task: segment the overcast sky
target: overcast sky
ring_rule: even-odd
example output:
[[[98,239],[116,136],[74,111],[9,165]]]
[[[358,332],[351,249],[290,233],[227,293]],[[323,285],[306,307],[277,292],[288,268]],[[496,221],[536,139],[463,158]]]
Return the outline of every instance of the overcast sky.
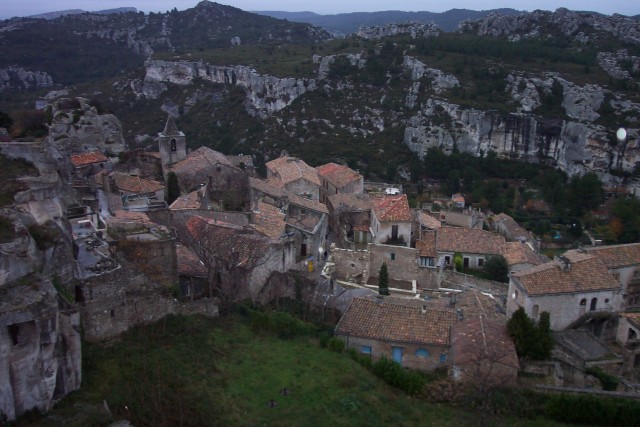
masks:
[[[330,0],[318,1],[296,0],[272,0],[268,1],[248,0],[222,1],[218,3],[231,5],[247,11],[269,10],[274,11],[310,11],[323,14],[393,10],[442,12],[454,8],[463,8],[475,10],[482,10],[498,8],[512,8],[520,10],[531,10],[535,9],[554,10],[560,7],[565,7],[572,10],[588,10],[607,14],[620,13],[626,15],[640,15],[640,3],[636,0],[508,0],[454,0],[444,1],[422,0],[398,0],[394,1],[382,0]],[[134,7],[141,11],[165,12],[175,7],[180,10],[192,7],[197,4],[199,0],[26,0],[22,1],[12,0],[1,0],[0,20],[16,16],[25,16],[47,12],[69,9],[79,9],[90,11],[120,7]]]

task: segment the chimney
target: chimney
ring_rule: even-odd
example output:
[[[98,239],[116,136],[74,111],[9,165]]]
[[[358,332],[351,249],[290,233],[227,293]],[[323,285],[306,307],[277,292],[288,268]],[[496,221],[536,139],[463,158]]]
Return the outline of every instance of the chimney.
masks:
[[[562,255],[561,255],[557,257],[558,259],[561,263],[561,268],[563,271],[567,271],[571,269],[571,261],[566,257]]]
[[[427,306],[425,305],[424,304],[421,308],[421,310],[422,314],[426,314],[427,310]]]

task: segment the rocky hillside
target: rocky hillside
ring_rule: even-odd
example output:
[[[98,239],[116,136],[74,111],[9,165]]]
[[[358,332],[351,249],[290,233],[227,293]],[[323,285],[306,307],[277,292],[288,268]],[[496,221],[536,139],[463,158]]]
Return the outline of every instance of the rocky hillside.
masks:
[[[166,13],[148,14],[130,12],[113,14],[90,13],[65,15],[51,20],[28,18],[16,18],[0,22],[0,76],[9,73],[10,67],[24,70],[24,79],[12,72],[9,84],[6,78],[0,78],[0,89],[34,86],[28,73],[51,76],[54,84],[69,84],[109,77],[137,68],[154,52],[195,51],[241,44],[309,43],[327,40],[330,36],[325,31],[307,24],[294,23],[245,12],[239,9],[203,0],[193,8],[182,11],[175,10]]]

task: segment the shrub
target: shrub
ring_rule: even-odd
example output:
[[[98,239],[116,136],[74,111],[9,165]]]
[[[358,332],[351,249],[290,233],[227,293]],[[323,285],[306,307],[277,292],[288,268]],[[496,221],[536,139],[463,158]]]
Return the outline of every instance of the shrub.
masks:
[[[345,344],[343,343],[345,342],[340,339],[335,337],[331,337],[328,341],[327,345],[329,350],[330,350],[337,353],[341,353],[344,349]]]
[[[415,395],[421,392],[425,383],[425,379],[420,373],[403,369],[401,365],[382,356],[377,362],[372,365],[372,369],[375,374],[391,385],[399,388],[409,394]]]
[[[54,245],[60,236],[60,230],[58,229],[56,224],[51,221],[41,225],[37,224],[32,225],[28,227],[28,231],[35,241],[37,246],[39,250],[44,250],[48,249]]]
[[[585,370],[585,373],[595,376],[600,382],[604,391],[614,391],[617,389],[619,382],[616,377],[605,372],[599,367],[590,367]]]
[[[330,338],[330,336],[328,332],[327,331],[323,331],[319,333],[319,337],[320,345],[322,348],[327,348],[328,342]]]

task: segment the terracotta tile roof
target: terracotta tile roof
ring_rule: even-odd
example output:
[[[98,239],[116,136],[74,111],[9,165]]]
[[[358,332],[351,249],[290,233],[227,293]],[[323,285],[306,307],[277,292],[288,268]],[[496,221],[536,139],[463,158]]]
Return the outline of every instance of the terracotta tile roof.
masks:
[[[504,256],[509,266],[526,263],[534,265],[539,265],[550,261],[550,259],[532,250],[526,243],[516,241],[514,242],[507,242],[505,245],[505,251]]]
[[[412,217],[406,194],[402,194],[400,195],[391,195],[378,197],[373,199],[373,203],[372,210],[379,222],[410,222]]]
[[[349,307],[340,320],[336,328],[336,334],[346,335],[385,341],[439,345],[448,346],[450,341],[450,329],[454,321],[454,315],[451,311],[428,309],[423,312],[422,308],[392,303],[384,301],[380,303],[366,299],[354,298]]]
[[[176,251],[178,268],[178,272],[180,275],[192,277],[207,277],[208,273],[207,269],[195,253],[185,246],[178,244],[176,246]]]
[[[416,241],[416,248],[419,252],[419,256],[424,257],[429,257],[434,258],[437,256],[436,245],[436,232],[424,232],[421,239]]]
[[[203,195],[202,189],[200,189],[179,197],[168,207],[172,210],[197,209],[201,208],[202,203],[201,202]]]
[[[484,361],[489,364],[499,363],[517,369],[519,368],[519,362],[513,341],[509,336],[506,327],[506,323],[500,322],[481,316],[477,316],[459,322],[453,327],[452,336],[452,343],[454,359],[453,363],[458,366],[462,365],[482,363]],[[501,375],[497,371],[495,375]]]
[[[451,200],[456,203],[465,203],[465,199],[463,195],[459,193],[456,193],[451,196]]]
[[[303,161],[299,159],[286,156],[283,156],[266,163],[266,167],[272,174],[277,175],[278,179],[285,184],[295,181],[299,179],[304,179],[320,187],[320,181],[316,170]]]
[[[519,237],[532,238],[531,233],[519,225],[513,218],[506,214],[501,213],[494,216],[493,219],[494,223],[500,223],[506,230],[509,239],[515,239]]]
[[[146,179],[138,176],[132,176],[118,172],[112,172],[109,176],[114,179],[119,190],[137,194],[148,193],[159,191],[165,188],[164,184],[160,182]]]
[[[211,249],[216,258],[228,262],[233,262],[235,266],[243,268],[253,268],[268,253],[269,241],[257,234],[248,234],[240,227],[195,215],[188,219],[186,223],[187,230],[193,239],[199,244]]]
[[[438,229],[442,227],[441,221],[427,213],[419,210],[417,219],[419,224],[428,228],[434,230]]]
[[[453,227],[441,227],[436,234],[436,250],[439,252],[454,252],[480,254],[503,254],[505,251],[505,241],[503,236],[483,230]]]
[[[235,165],[230,161],[223,154],[204,146],[190,152],[184,159],[178,162],[171,167],[171,170],[178,175],[185,174],[193,174],[203,170],[207,170],[212,169],[218,166],[225,166],[237,169]]]
[[[71,162],[74,167],[79,167],[86,166],[92,164],[104,162],[108,162],[109,160],[104,154],[99,151],[94,151],[90,152],[84,153],[79,154],[71,155]]]
[[[597,256],[607,267],[612,269],[635,265],[640,265],[640,243],[631,243],[633,244],[628,244],[604,246],[593,247],[585,249],[588,253]]]
[[[640,328],[640,313],[635,312],[637,313],[621,313],[620,316],[625,318],[632,322],[636,327]]]
[[[585,254],[574,251],[568,251],[564,255],[570,262],[570,267],[563,270],[563,263],[558,259],[532,268],[522,272],[515,273],[511,276],[524,288],[528,295],[542,295],[551,294],[574,293],[619,289],[620,285],[608,271],[604,263],[594,255]]]
[[[279,239],[284,234],[286,226],[285,219],[285,214],[278,208],[262,202],[258,202],[258,211],[253,211],[251,218],[251,225],[255,230],[268,237],[274,239]]]
[[[334,163],[330,163],[323,165],[316,168],[318,175],[326,180],[337,188],[341,188],[354,181],[361,179],[362,175],[347,166]]]
[[[143,212],[137,212],[121,210],[116,210],[111,218],[117,221],[124,222],[131,222],[147,224],[153,224],[147,214]]]
[[[465,319],[477,318],[479,315],[501,323],[507,323],[507,319],[506,312],[503,306],[502,301],[487,293],[484,293],[477,289],[469,289],[452,297],[452,308],[461,310],[461,316]]]
[[[373,199],[369,194],[361,194],[339,193],[328,197],[330,205],[335,209],[341,208],[347,211],[369,211],[372,209]]]
[[[285,193],[282,187],[282,183],[276,180],[268,181],[262,180],[257,178],[249,177],[249,183],[251,188],[255,189],[263,193],[271,196],[275,198],[281,198]]]
[[[308,199],[304,197],[301,197],[291,193],[287,196],[290,204],[298,206],[321,213],[328,214],[328,209],[324,204],[314,200]]]

